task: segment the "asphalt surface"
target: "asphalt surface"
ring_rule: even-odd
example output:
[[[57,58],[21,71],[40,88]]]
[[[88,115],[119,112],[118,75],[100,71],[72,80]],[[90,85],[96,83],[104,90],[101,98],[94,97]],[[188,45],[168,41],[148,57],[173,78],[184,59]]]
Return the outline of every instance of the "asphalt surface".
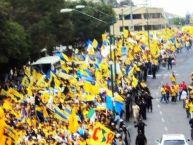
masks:
[[[182,101],[179,101],[176,103],[169,102],[168,104],[160,102],[160,89],[162,84],[167,82],[170,83],[169,77],[172,71],[174,71],[176,75],[177,81],[179,84],[181,81],[185,81],[188,85],[190,82],[190,75],[193,70],[193,52],[192,48],[188,53],[185,49],[181,53],[176,55],[177,63],[173,68],[172,70],[167,70],[167,68],[161,67],[158,73],[157,74],[157,78],[152,80],[152,76],[148,76],[148,80],[147,83],[154,98],[153,101],[153,112],[151,113],[147,113],[147,119],[148,120],[144,121],[147,125],[145,129],[145,134],[147,138],[147,145],[157,145],[156,140],[160,139],[163,134],[177,133],[184,134],[188,140],[189,138],[190,140],[190,127],[188,123],[189,119],[187,118],[186,117],[186,113],[182,106]],[[130,129],[131,139],[131,145],[135,145],[135,141],[137,133],[137,129],[133,127],[135,126],[131,120],[128,125]],[[188,144],[193,145],[193,144],[192,140]]]

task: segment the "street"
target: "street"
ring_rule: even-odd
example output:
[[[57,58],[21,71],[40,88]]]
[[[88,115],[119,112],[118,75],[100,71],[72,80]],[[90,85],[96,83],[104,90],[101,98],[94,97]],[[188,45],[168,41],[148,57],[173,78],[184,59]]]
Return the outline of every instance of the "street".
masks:
[[[177,64],[174,66],[172,71],[171,70],[167,70],[167,66],[166,68],[161,67],[157,74],[157,78],[152,80],[152,76],[148,76],[148,81],[147,83],[151,91],[153,99],[153,112],[151,113],[147,113],[147,119],[148,120],[144,121],[147,125],[145,129],[145,134],[147,138],[147,145],[157,145],[156,140],[160,139],[162,135],[163,134],[172,133],[180,133],[185,135],[186,139],[190,139],[190,132],[189,119],[186,118],[186,114],[185,111],[182,106],[182,101],[176,103],[170,102],[167,104],[164,102],[160,103],[160,88],[162,84],[166,83],[170,83],[169,76],[173,70],[174,71],[176,75],[177,81],[179,84],[181,81],[185,81],[188,85],[190,82],[190,75],[193,70],[193,59],[192,54],[193,56],[193,52],[192,50],[188,52],[184,49],[182,53],[178,54],[177,55]],[[134,126],[133,122],[131,120],[129,124],[130,129],[131,139],[131,145],[135,145],[136,132],[137,130]],[[189,142],[190,145],[193,144]]]

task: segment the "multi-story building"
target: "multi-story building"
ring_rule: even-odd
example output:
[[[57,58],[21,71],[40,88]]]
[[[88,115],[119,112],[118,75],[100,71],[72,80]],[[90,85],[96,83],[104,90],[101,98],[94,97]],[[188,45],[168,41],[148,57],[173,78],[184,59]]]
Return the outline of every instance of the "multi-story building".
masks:
[[[191,16],[190,17],[189,21],[190,25],[193,25],[193,15]]]
[[[118,36],[122,34],[123,28],[131,31],[135,31],[154,30],[159,30],[163,28],[165,28],[168,23],[167,19],[165,18],[165,14],[162,8],[144,7],[135,7],[127,6],[129,7],[114,8],[114,9],[116,16],[117,21],[116,22],[114,25],[114,32],[116,36]]]

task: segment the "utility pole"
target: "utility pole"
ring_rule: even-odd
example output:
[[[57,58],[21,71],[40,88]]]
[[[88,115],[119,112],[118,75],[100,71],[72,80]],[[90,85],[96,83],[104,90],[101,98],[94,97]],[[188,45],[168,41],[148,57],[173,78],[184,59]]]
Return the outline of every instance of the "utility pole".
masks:
[[[151,48],[150,43],[150,38],[149,25],[149,14],[147,6],[148,4],[148,0],[146,0],[146,11],[147,17],[146,18],[147,24],[146,22],[147,26],[146,24],[147,28],[148,38],[148,45],[149,49],[151,49],[150,46]]]
[[[134,30],[133,27],[133,15],[132,4],[130,4],[130,20],[131,24],[130,22],[130,29],[129,27],[130,32]]]
[[[122,32],[124,29],[124,17],[123,8],[121,9],[122,13]]]

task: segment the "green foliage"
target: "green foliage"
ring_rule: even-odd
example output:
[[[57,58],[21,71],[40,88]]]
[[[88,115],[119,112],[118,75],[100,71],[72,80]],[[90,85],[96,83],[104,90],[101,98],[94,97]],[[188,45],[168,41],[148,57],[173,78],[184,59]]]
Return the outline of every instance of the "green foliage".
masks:
[[[38,57],[41,49],[46,47],[51,53],[53,47],[61,44],[64,45],[76,45],[79,41],[84,42],[87,38],[94,39],[92,38],[101,39],[101,34],[105,32],[105,31],[109,31],[109,27],[115,17],[114,13],[111,6],[106,5],[102,3],[93,4],[92,2],[87,2],[83,0],[79,3],[66,1],[62,0],[0,0],[0,66],[8,66],[7,68],[12,66],[21,65],[27,61],[31,57],[32,61]],[[100,22],[96,20],[82,14],[78,12],[74,11],[70,13],[60,13],[61,8],[75,8],[77,4],[82,4],[86,6],[85,8],[80,10],[82,12],[90,15],[102,20],[106,22],[106,24]],[[99,12],[100,9],[103,13]]]

